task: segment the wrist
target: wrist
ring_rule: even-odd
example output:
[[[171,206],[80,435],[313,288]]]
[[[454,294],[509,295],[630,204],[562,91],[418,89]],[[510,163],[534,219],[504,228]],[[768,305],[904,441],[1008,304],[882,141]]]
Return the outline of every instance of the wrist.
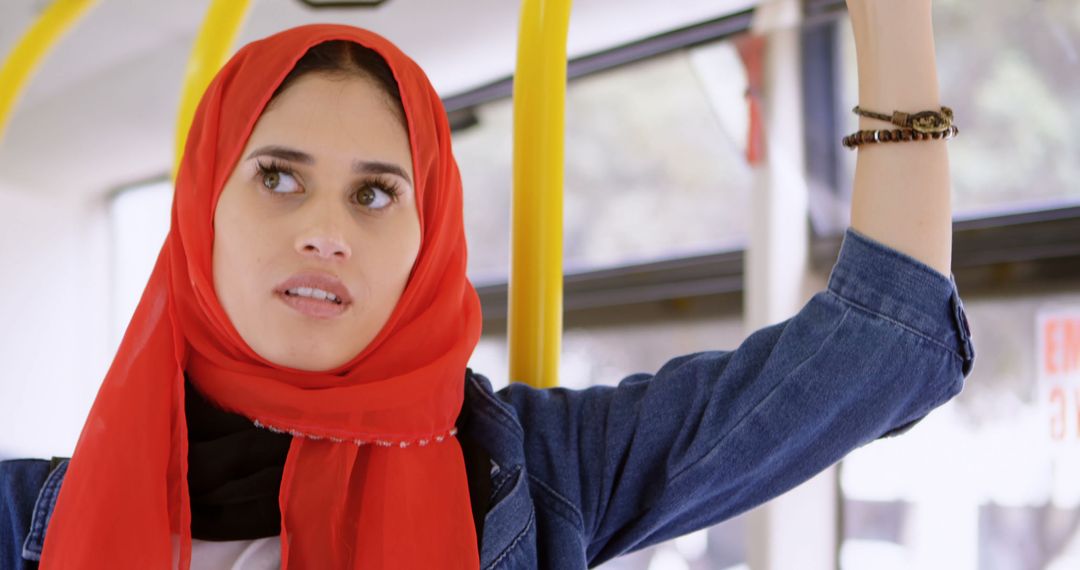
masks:
[[[858,105],[864,109],[890,115],[895,111],[902,111],[910,114],[927,110],[938,110],[942,104],[935,66],[932,61],[923,67],[910,72],[887,73],[872,77],[860,72],[860,79]],[[859,122],[860,128],[884,128],[891,123],[876,118],[860,117]]]

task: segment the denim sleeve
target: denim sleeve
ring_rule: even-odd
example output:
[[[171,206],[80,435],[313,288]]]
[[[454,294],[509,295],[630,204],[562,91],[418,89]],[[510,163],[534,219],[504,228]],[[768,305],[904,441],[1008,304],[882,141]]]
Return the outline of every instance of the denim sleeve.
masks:
[[[25,549],[28,537],[43,523],[43,517],[37,512],[39,507],[38,501],[41,490],[50,475],[55,464],[48,460],[26,458],[0,461],[0,569],[9,570],[29,570],[36,569],[38,565],[32,553],[27,553]]]
[[[514,407],[524,428],[528,471],[541,488],[576,508],[590,567],[623,554],[718,523],[750,509],[801,484],[867,442],[904,431],[960,392],[974,362],[974,349],[954,278],[848,227],[826,289],[814,295],[795,316],[752,333],[733,351],[706,351],[672,358],[654,374],[638,373],[622,379],[617,386],[595,386],[582,390],[559,388],[539,389],[514,382],[499,394]]]

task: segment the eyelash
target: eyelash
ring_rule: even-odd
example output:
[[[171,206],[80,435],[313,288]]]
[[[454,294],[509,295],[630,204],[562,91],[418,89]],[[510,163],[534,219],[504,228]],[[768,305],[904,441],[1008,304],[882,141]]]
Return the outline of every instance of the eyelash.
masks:
[[[387,208],[367,208],[356,199],[358,192],[364,188],[371,187],[382,191],[389,196],[392,202],[396,203],[401,195],[401,191],[397,184],[391,178],[381,175],[371,175],[350,195],[353,202],[372,211],[379,211]],[[256,160],[258,172],[257,177],[262,185],[261,189],[267,193],[279,198],[295,194],[292,192],[275,192],[265,187],[265,177],[272,173],[288,175],[296,179],[296,172],[286,164],[271,160],[268,165]]]

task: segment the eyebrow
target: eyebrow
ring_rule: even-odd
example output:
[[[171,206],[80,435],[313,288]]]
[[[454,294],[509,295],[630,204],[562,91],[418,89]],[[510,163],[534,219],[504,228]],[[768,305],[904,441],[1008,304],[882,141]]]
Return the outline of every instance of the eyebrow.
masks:
[[[315,159],[310,155],[298,150],[282,146],[271,145],[258,148],[248,155],[245,159],[249,159],[259,156],[270,156],[307,165],[315,164]],[[404,179],[411,185],[412,181],[406,172],[396,164],[380,161],[371,161],[355,160],[352,164],[352,172],[360,174],[366,173],[373,174],[391,174],[399,176]]]

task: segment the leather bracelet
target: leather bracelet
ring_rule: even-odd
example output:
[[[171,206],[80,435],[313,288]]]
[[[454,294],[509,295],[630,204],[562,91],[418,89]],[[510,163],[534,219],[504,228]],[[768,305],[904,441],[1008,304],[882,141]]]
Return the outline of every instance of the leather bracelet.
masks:
[[[887,142],[901,142],[923,140],[948,140],[958,135],[959,130],[953,123],[953,113],[950,108],[942,106],[940,111],[924,111],[912,114],[896,111],[889,115],[864,110],[857,106],[851,111],[858,115],[888,121],[900,127],[897,129],[861,130],[844,137],[841,142],[847,148],[854,149],[863,144]]]

